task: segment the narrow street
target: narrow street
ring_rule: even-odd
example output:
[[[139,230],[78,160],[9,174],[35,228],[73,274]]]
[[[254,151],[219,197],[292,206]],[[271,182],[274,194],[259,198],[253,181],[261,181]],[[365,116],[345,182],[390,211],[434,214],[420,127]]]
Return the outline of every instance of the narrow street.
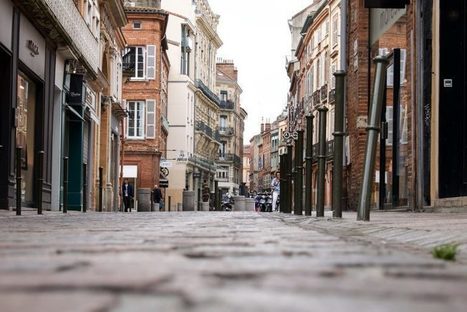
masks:
[[[17,217],[8,212],[0,213],[0,308],[2,312],[19,311],[282,311],[465,311],[467,304],[467,267],[464,261],[450,263],[433,259],[427,250],[391,243],[381,236],[372,236],[369,223],[322,220],[280,214],[192,212],[174,213],[84,214],[73,212],[66,215],[49,212],[40,217],[31,211],[25,211],[23,216]],[[381,234],[384,223],[376,221],[374,231]]]

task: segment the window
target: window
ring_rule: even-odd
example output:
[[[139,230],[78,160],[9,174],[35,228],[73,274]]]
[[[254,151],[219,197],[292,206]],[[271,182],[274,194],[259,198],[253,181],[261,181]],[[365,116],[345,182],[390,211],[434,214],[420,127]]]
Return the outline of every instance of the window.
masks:
[[[131,78],[140,79],[144,79],[145,77],[145,54],[144,47],[130,47],[129,50],[131,51],[131,55],[130,62],[131,66],[134,66],[134,76]]]
[[[339,18],[337,13],[333,15],[332,20],[332,46],[333,48],[337,46],[338,42],[338,26],[339,28],[338,18]]]
[[[401,49],[400,58],[400,83],[401,85],[405,83],[406,62],[406,49]],[[394,75],[394,68],[392,64],[387,68],[387,86],[389,87],[393,87]],[[380,48],[379,50],[379,54],[382,55],[386,55],[390,52],[388,48]]]
[[[137,139],[144,139],[144,101],[130,101],[127,103],[128,107],[129,115],[127,119],[127,137]]]
[[[141,21],[133,21],[133,28],[136,29],[141,29]]]
[[[335,89],[336,87],[336,79],[334,75],[334,74],[336,71],[337,67],[336,63],[333,63],[331,66],[330,70],[331,78],[331,89]]]
[[[223,131],[227,126],[227,116],[220,116],[220,127]]]
[[[228,97],[228,95],[227,91],[222,90],[220,93],[220,97],[221,101],[227,101]]]

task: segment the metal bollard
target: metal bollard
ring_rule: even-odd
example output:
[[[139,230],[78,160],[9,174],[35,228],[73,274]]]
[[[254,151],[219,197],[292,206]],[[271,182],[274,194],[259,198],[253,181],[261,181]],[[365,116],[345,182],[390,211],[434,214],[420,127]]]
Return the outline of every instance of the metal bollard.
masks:
[[[98,212],[102,212],[103,208],[103,167],[99,167],[99,199],[98,208]],[[131,209],[130,210],[131,212]]]
[[[312,212],[312,158],[313,150],[312,152],[313,146],[313,121],[314,117],[311,113],[306,116],[306,147],[306,158],[305,191],[305,216],[311,216]]]
[[[345,136],[344,127],[344,105],[345,83],[345,78],[346,74],[345,71],[337,71],[334,75],[336,79],[336,102],[335,107],[334,134],[334,154],[333,169],[332,192],[332,204],[334,209],[333,213],[333,217],[338,218],[342,218],[342,180],[343,164],[344,134]]]
[[[293,166],[293,147],[291,141],[287,143],[287,159],[286,166],[288,179],[287,192],[287,205],[285,208],[285,212],[287,213],[291,213],[292,211],[293,199],[293,174],[292,170]]]
[[[150,196],[150,211],[153,212],[154,212],[154,191],[151,191]]]
[[[215,190],[214,209],[216,211],[220,211],[220,207],[219,202],[220,198],[219,197],[219,187],[218,185],[219,183],[216,179],[215,183],[214,192]]]
[[[83,213],[86,213],[87,211],[87,164],[85,163],[83,163],[83,198],[82,196],[83,204]]]
[[[22,193],[22,181],[21,160],[22,148],[23,147],[19,146],[16,149],[16,215],[21,215],[22,211],[22,197],[21,199]]]
[[[317,217],[324,217],[324,210],[325,176],[326,154],[326,115],[328,110],[325,106],[318,107],[319,115],[319,141],[318,164],[318,170],[317,193],[317,208],[316,206],[317,213]]]
[[[64,157],[63,162],[64,166],[63,170],[64,174],[63,183],[63,213],[67,213],[68,207],[68,182],[69,184],[68,177],[68,163],[69,159],[68,157]]]
[[[376,148],[378,133],[380,130],[379,126],[381,121],[381,114],[386,78],[386,66],[388,61],[386,57],[379,56],[374,59],[376,66],[376,72],[373,96],[371,103],[369,120],[367,128],[368,133],[366,146],[364,167],[362,187],[360,194],[360,197],[358,209],[357,220],[370,221],[370,215],[371,188],[373,179],[376,155]]]
[[[37,190],[38,190],[37,197],[37,212],[38,214],[42,214],[43,208],[42,198],[43,196],[42,191],[43,193],[43,181],[44,183],[43,174],[44,155],[44,151],[39,151],[38,154],[38,171]]]
[[[166,209],[166,211],[170,212],[171,210],[171,196],[168,196],[168,205]]]
[[[298,135],[297,139],[295,143],[295,179],[294,186],[295,194],[294,215],[303,215],[303,196],[302,198],[303,190],[303,138],[304,130],[298,130]]]
[[[285,166],[286,156],[288,155],[284,154],[279,156],[280,161],[279,159],[280,180],[280,194],[279,192],[280,200],[279,211],[281,212],[285,212],[284,210],[286,194],[287,194],[287,186],[286,188],[287,183]]]

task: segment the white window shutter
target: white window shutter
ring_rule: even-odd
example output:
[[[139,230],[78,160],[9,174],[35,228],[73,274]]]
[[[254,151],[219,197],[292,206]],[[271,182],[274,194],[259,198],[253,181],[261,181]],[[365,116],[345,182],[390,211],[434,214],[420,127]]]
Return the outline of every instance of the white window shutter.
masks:
[[[146,138],[155,138],[155,100],[146,100]]]
[[[148,45],[147,48],[147,62],[146,60],[147,68],[147,79],[155,79],[156,65],[156,46],[154,45]]]

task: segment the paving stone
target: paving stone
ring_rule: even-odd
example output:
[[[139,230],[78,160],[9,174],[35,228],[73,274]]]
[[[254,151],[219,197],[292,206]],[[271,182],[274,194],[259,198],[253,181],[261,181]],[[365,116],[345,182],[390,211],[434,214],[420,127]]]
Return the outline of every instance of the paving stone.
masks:
[[[66,215],[49,211],[41,217],[27,210],[23,216],[19,217],[0,211],[0,311],[270,311],[464,311],[467,304],[467,267],[463,262],[451,263],[433,259],[427,248],[440,242],[444,233],[443,222],[435,217],[418,214],[412,224],[404,214],[376,215],[374,223],[354,222],[350,213],[343,220],[321,219],[279,214],[260,214],[253,212],[220,213],[213,212],[135,213],[70,213]],[[446,222],[456,229],[451,236],[461,231],[467,223],[446,215]]]

